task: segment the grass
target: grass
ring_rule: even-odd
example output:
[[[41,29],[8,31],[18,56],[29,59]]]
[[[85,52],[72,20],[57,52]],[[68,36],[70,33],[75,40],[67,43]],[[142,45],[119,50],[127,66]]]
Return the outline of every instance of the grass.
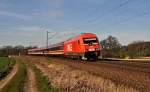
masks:
[[[0,80],[4,78],[11,70],[13,67],[15,63],[15,60],[7,58],[8,57],[0,57]]]
[[[37,87],[39,91],[40,92],[58,92],[58,89],[53,87],[49,81],[48,83],[48,79],[44,76],[43,75],[40,70],[35,67],[37,66],[34,66],[32,67],[34,72],[35,72],[36,80]]]
[[[5,57],[0,57],[0,70],[7,65],[9,65],[10,61],[10,59]]]
[[[8,84],[5,84],[7,85],[3,88],[2,89],[0,92],[23,92],[24,83],[26,76],[26,68],[24,64],[20,62],[17,62],[18,66],[18,70],[15,76],[10,80]]]

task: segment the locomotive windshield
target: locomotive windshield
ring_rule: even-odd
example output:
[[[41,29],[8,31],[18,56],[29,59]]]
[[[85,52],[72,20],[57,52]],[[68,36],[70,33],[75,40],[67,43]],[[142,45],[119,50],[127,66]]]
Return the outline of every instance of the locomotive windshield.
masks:
[[[83,40],[85,44],[93,43],[97,43],[97,39],[95,38],[84,38]]]

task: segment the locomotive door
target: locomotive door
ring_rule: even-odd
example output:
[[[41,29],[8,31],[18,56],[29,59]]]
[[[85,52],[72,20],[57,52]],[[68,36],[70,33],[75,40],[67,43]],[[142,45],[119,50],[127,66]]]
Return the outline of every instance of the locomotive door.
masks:
[[[81,44],[79,39],[77,42],[78,53],[82,52],[81,51]]]

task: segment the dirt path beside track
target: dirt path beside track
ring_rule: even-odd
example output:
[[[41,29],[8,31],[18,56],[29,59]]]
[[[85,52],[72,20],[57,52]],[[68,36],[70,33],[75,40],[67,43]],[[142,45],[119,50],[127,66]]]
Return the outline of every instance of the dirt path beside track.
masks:
[[[0,81],[0,92],[2,88],[2,91],[4,87],[8,85],[7,84],[9,85],[6,89],[5,91],[7,92],[8,89],[9,91],[10,92],[10,88],[9,86],[11,85],[11,89],[13,89],[14,87],[15,91],[22,90],[24,92],[38,92],[37,86],[36,83],[36,77],[34,71],[32,70],[32,66],[31,66],[29,62],[28,64],[28,59],[25,57],[16,57],[18,56],[14,57],[16,61],[16,63],[13,67],[13,68],[10,72],[5,78]],[[16,75],[21,77],[18,77],[18,81],[16,79],[15,82],[17,82],[21,80],[22,80],[22,82],[20,84],[22,85],[16,86],[18,85],[14,83],[15,85],[15,87],[12,86],[13,84],[14,80],[13,81],[13,82],[9,83],[12,79],[14,79],[14,77],[16,77]],[[24,66],[25,72],[24,70],[21,72],[19,72],[19,69],[21,69],[23,65],[23,68]],[[24,72],[25,74],[24,76],[19,76],[21,75],[19,74]],[[22,78],[23,77],[24,77],[24,79],[23,81]]]
[[[0,90],[12,79],[17,72],[18,70],[18,65],[16,61],[16,64],[11,71],[5,78],[0,81]]]
[[[35,75],[33,71],[29,66],[27,69],[27,80],[25,84],[25,90],[24,88],[25,92],[38,92],[37,89],[36,84],[36,80]]]
[[[24,92],[38,92],[38,90],[36,84],[36,77],[34,71],[33,72],[31,64],[28,59],[29,58],[23,57],[19,57],[21,60],[25,65],[27,73],[26,80],[24,86]]]

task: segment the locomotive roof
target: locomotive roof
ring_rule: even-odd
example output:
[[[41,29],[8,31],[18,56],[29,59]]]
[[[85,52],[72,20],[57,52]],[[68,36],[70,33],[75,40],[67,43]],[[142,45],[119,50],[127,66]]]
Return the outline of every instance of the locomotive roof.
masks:
[[[81,33],[68,39],[69,40],[76,37],[83,35],[89,34],[92,35],[96,35],[92,33]]]
[[[97,36],[95,34],[91,33],[84,32],[86,33],[81,33],[77,35],[66,40],[67,41],[69,41],[79,37],[85,35],[92,35]]]

